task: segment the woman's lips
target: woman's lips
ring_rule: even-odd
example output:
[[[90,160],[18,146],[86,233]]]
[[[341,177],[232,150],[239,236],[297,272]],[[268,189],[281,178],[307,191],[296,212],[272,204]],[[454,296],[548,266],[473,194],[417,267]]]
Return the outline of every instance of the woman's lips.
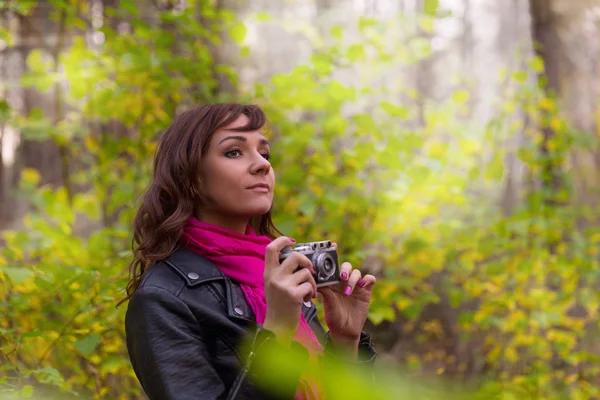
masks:
[[[257,186],[249,188],[249,190],[256,191],[254,192],[268,193],[270,191],[268,187],[260,186]]]
[[[258,184],[256,184],[249,187],[247,189],[259,192],[266,193],[270,191],[270,186],[266,184],[262,183]]]

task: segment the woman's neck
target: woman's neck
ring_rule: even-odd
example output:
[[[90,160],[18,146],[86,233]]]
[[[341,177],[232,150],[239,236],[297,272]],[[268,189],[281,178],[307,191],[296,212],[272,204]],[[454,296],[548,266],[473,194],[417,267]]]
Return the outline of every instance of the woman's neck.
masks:
[[[237,218],[227,217],[213,213],[208,214],[204,214],[197,212],[195,216],[200,221],[210,224],[218,226],[236,233],[245,234],[250,220],[246,218]]]

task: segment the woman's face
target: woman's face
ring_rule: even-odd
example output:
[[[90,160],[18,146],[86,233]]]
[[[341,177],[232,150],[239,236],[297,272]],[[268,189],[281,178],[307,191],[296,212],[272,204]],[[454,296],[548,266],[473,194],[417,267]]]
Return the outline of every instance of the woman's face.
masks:
[[[273,202],[273,194],[275,181],[274,172],[269,162],[270,154],[270,148],[268,142],[260,130],[245,132],[238,132],[227,129],[243,126],[248,122],[248,117],[242,115],[229,126],[217,131],[211,139],[206,153],[202,158],[200,169],[201,188],[209,200],[201,211],[202,215],[212,220],[246,218],[264,214],[270,210]]]

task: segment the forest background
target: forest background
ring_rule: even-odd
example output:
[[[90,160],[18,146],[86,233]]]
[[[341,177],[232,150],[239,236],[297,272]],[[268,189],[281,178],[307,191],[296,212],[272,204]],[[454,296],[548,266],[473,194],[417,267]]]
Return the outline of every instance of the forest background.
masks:
[[[470,399],[600,399],[599,267],[600,123],[600,2],[596,0],[85,0],[0,0],[0,398],[68,399],[78,393],[80,398],[143,399],[126,353],[123,324],[125,306],[114,308],[124,294],[131,243],[131,221],[149,180],[156,140],[177,113],[199,103],[234,101],[262,105],[271,121],[273,164],[278,177],[274,218],[279,229],[300,241],[334,239],[344,259],[379,277],[365,330],[371,331],[379,354],[378,364],[393,372],[380,389],[396,395],[413,387],[424,398],[437,398],[431,390],[440,389],[443,399],[449,387],[467,391]],[[365,394],[349,384],[345,399]]]

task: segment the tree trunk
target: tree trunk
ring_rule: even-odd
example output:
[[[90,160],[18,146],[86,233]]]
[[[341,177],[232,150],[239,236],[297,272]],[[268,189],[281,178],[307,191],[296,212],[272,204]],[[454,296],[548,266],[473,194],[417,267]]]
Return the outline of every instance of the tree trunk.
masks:
[[[557,30],[557,18],[551,8],[551,2],[547,0],[530,0],[531,28],[531,34],[534,45],[534,53],[543,60],[545,67],[545,73],[538,78],[545,79],[547,83],[543,89],[548,97],[557,100],[560,94],[560,75],[559,66],[561,54],[561,44]],[[542,123],[542,141],[540,145],[540,150],[543,160],[542,187],[545,193],[554,193],[551,197],[545,196],[545,205],[551,206],[556,204],[555,195],[561,188],[560,168],[554,160],[549,144],[555,136],[553,128],[547,123]]]
[[[52,140],[38,141],[21,137],[21,144],[17,152],[16,167],[14,171],[17,180],[22,168],[28,167],[37,169],[41,175],[41,184],[61,184],[60,155],[58,147]],[[55,39],[56,30],[54,29],[56,24],[50,17],[51,6],[45,1],[40,1],[36,7],[32,9],[29,15],[19,17],[19,27],[18,39],[22,44],[21,49],[22,64],[26,72],[26,61],[29,54],[37,48],[43,47],[45,56],[51,56],[51,42]],[[23,114],[27,115],[33,110],[37,108],[41,109],[46,117],[54,120],[55,105],[53,101],[53,96],[52,92],[41,93],[32,88],[23,88]]]
[[[427,100],[433,99],[434,93],[434,89],[436,86],[436,77],[434,68],[436,60],[436,56],[432,53],[418,62],[415,72],[415,83],[416,89],[419,94],[418,103],[419,124],[422,126],[426,126],[425,115],[425,108]],[[416,13],[423,15],[425,12],[425,0],[416,0]],[[419,26],[417,28],[418,36],[427,39],[431,44],[432,34],[425,31]]]

